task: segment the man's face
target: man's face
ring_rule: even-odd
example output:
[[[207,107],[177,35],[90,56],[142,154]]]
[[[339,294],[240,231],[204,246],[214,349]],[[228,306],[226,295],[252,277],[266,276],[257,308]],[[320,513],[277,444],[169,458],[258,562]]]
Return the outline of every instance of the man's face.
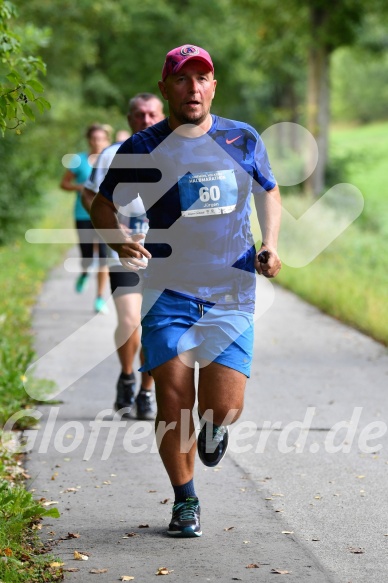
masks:
[[[159,100],[155,98],[152,98],[148,100],[137,99],[128,116],[128,122],[134,134],[135,133],[145,129],[164,119],[163,106]]]
[[[179,125],[188,123],[191,124],[199,125],[207,118],[215,92],[217,81],[213,79],[213,74],[205,63],[193,59],[186,63],[177,74],[168,76],[164,82],[159,82],[159,87],[163,96],[169,102],[170,119],[173,129]]]

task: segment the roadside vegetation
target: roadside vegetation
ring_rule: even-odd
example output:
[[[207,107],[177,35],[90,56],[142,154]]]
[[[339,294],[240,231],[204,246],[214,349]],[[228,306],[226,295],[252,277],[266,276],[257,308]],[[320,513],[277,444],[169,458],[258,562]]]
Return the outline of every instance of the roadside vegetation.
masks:
[[[320,309],[362,331],[388,346],[388,304],[387,300],[388,276],[386,265],[388,254],[388,222],[386,184],[386,167],[388,156],[388,123],[376,123],[364,126],[333,129],[331,133],[331,147],[332,155],[340,167],[342,180],[355,185],[363,195],[365,203],[363,212],[356,221],[310,264],[302,268],[295,268],[284,266],[277,281]],[[311,204],[311,200],[303,200],[301,196],[285,194],[284,203],[288,210],[296,209],[300,212],[301,204],[308,208]],[[305,241],[307,247],[310,241]]]
[[[0,427],[16,412],[37,405],[24,390],[23,382],[26,370],[34,355],[31,327],[32,308],[49,269],[59,262],[65,247],[57,245],[32,245],[20,238],[8,246],[0,247],[0,267],[3,281],[0,292]],[[42,518],[48,516],[54,518],[59,516],[58,509],[46,507],[44,499],[34,500],[33,494],[25,489],[24,483],[28,476],[23,467],[23,456],[17,454],[18,446],[18,433],[5,434],[0,430],[0,581],[7,583],[30,583],[62,580],[61,565],[51,557],[37,536]],[[37,225],[42,228],[68,227],[71,223],[71,199],[50,188],[50,195],[44,197],[45,209],[44,216]],[[23,429],[27,423],[31,425],[36,421],[26,415],[15,425],[15,429]]]

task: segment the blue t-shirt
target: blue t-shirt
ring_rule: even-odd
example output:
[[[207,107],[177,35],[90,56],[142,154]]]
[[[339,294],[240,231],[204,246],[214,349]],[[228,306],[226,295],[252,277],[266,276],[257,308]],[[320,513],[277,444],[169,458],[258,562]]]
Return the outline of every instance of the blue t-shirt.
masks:
[[[255,250],[250,225],[250,193],[258,196],[275,186],[265,147],[258,134],[250,125],[212,115],[212,126],[205,135],[192,139],[171,131],[167,119],[134,135],[120,147],[100,188],[100,192],[117,205],[124,206],[140,194],[148,216],[150,228],[145,246],[153,254],[145,273],[145,287],[171,291],[208,302],[248,311],[254,311],[255,277],[254,262]]]
[[[72,159],[69,170],[74,174],[75,178],[75,182],[78,184],[84,184],[89,177],[92,171],[92,167],[89,163],[88,158],[88,153],[84,152],[76,153]],[[90,216],[83,206],[81,199],[81,192],[77,190],[76,198],[74,206],[74,214],[75,220],[90,220]]]

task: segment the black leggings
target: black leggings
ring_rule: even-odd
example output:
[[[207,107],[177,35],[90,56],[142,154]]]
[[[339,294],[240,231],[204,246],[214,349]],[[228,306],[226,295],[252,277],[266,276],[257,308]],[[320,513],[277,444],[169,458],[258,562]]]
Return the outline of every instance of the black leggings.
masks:
[[[82,267],[85,272],[90,267],[93,262],[94,254],[94,243],[98,243],[98,249],[99,265],[106,265],[107,249],[106,245],[94,229],[91,220],[76,220],[76,226],[78,233],[79,243],[82,259]]]

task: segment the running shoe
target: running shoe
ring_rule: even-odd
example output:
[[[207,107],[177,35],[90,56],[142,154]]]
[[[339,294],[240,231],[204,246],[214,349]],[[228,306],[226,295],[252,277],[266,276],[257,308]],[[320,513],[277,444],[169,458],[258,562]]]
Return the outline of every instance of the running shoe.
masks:
[[[94,309],[96,313],[109,314],[109,311],[106,305],[106,303],[105,301],[101,296],[97,297],[94,303]]]
[[[129,379],[124,379],[121,374],[118,380],[116,388],[117,390],[116,400],[114,404],[115,411],[122,410],[122,417],[132,419],[131,412],[135,403],[135,393],[134,389],[136,380],[135,376],[132,372],[129,376]]]
[[[167,531],[167,534],[171,536],[185,538],[194,537],[198,537],[202,535],[200,523],[200,507],[198,498],[194,497],[189,497],[183,502],[179,502],[173,505],[172,514],[172,518]]]
[[[203,464],[209,467],[214,467],[221,461],[227,451],[229,435],[228,426],[219,426],[215,425],[210,422],[204,422],[198,436],[197,443],[197,448],[199,457]]]
[[[155,420],[154,400],[152,392],[141,389],[138,394],[136,398],[137,419],[142,420]]]
[[[81,273],[77,279],[76,281],[75,288],[77,293],[82,293],[87,289],[89,281],[89,277],[87,273]]]

